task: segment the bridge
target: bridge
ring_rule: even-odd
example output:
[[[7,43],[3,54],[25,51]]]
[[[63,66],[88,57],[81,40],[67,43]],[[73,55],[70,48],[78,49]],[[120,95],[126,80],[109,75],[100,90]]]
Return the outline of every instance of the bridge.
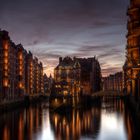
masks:
[[[100,92],[93,93],[91,96],[92,98],[97,97],[109,97],[113,98],[114,96],[114,98],[121,97],[125,97],[129,95],[130,94],[126,94],[122,92],[114,91],[98,91]]]

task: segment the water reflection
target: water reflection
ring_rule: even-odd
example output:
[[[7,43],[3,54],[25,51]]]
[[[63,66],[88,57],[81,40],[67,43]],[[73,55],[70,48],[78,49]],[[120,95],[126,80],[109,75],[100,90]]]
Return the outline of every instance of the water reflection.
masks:
[[[94,136],[92,137],[97,137],[97,136],[99,132],[100,127],[101,109],[96,107],[94,108],[88,109],[83,112],[83,110],[74,110],[63,113],[64,112],[54,113],[50,113],[50,119],[51,125],[55,133],[55,137],[59,139],[60,140],[64,140],[62,139],[69,140],[76,140],[80,139],[81,135],[86,136],[90,135],[91,134]]]
[[[124,107],[124,102],[120,100],[109,101],[108,99],[105,99],[102,104],[102,107],[96,106],[90,108],[78,109],[68,110],[56,112],[51,112],[47,107],[46,109],[45,103],[39,104],[26,108],[22,108],[12,112],[1,114],[0,119],[0,140],[86,140],[90,139],[103,140],[129,140],[136,139],[139,129],[139,124],[132,116],[128,109]]]
[[[125,126],[123,122],[124,114],[124,106],[123,102],[118,100],[112,101],[104,100],[103,104],[102,105],[102,116],[101,121],[102,121],[101,125],[101,129],[100,134],[98,138],[100,140],[127,140],[127,138]]]

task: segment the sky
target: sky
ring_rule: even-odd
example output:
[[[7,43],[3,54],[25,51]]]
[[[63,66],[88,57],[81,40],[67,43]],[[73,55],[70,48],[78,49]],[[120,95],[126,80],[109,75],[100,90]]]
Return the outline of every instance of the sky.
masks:
[[[0,28],[8,31],[12,40],[17,44],[22,43],[25,49],[29,50],[43,62],[44,67],[44,71],[48,76],[51,72],[53,75],[53,69],[58,63],[58,59],[60,56],[65,57],[65,56],[78,57],[92,57],[96,56],[101,64],[102,74],[104,76],[120,71],[121,71],[125,60],[125,55],[126,37],[127,29],[126,25],[127,23],[127,19],[126,12],[129,4],[129,0],[0,0]]]

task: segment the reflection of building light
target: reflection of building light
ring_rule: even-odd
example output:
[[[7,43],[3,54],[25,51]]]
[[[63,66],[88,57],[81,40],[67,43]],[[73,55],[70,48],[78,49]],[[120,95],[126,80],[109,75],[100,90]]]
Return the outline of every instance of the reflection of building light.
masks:
[[[64,117],[63,121],[63,125],[66,125],[66,121]]]
[[[47,113],[46,111],[44,118],[43,116],[42,125],[43,123],[41,130],[42,128],[42,132],[40,136],[39,134],[37,139],[40,140],[54,140],[54,138],[55,140],[54,135],[51,128],[49,120],[50,120],[50,118],[48,110],[47,109]]]
[[[66,99],[63,99],[63,103],[66,103]]]
[[[66,129],[66,139],[69,139],[69,126],[67,124]]]
[[[5,140],[9,140],[10,136],[9,135],[9,128],[8,130],[7,126],[4,127],[3,138]]]
[[[105,129],[112,130],[112,131],[116,129],[118,130],[119,128],[119,124],[117,118],[118,117],[114,114],[113,114],[109,116],[105,115],[103,115],[103,119],[102,117],[103,121],[103,124],[105,128]],[[122,121],[121,119],[120,121]]]
[[[55,114],[54,120],[55,122],[55,128],[57,128],[58,118]]]
[[[55,100],[56,104],[58,100],[56,98]]]

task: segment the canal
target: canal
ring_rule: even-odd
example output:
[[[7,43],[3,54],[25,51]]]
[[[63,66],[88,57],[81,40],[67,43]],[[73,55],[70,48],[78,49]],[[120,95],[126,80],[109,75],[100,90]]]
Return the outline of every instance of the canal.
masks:
[[[52,111],[47,107],[47,103],[39,103],[35,105],[31,105],[27,107],[23,107],[19,109],[5,113],[1,113],[0,118],[0,140],[129,140],[138,139],[139,123],[133,118],[133,113],[131,113],[122,100],[114,100],[108,101],[110,100],[103,99],[102,103],[97,105],[92,106],[92,107],[87,104],[83,108],[67,110],[63,111]]]

